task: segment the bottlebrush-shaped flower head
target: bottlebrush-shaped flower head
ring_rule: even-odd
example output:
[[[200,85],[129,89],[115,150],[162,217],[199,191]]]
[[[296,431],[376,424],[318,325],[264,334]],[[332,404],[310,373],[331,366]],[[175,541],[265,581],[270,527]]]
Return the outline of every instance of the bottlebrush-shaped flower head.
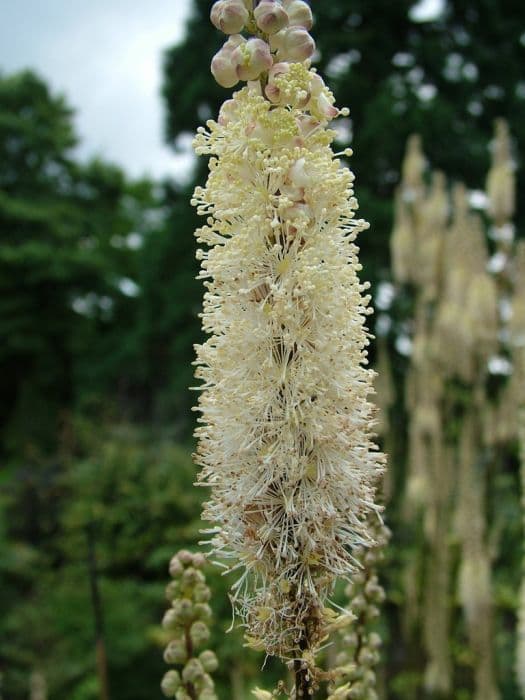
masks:
[[[207,187],[196,187],[193,203],[207,222],[196,232],[202,269],[200,276],[206,288],[202,321],[209,340],[197,347],[196,376],[202,381],[196,461],[202,466],[200,482],[212,489],[202,517],[214,523],[210,540],[216,555],[231,562],[231,569],[244,569],[231,594],[246,626],[248,644],[270,654],[298,660],[311,669],[313,655],[333,620],[324,605],[337,577],[348,577],[354,570],[353,548],[373,544],[368,518],[377,508],[374,503],[375,484],[384,462],[371,439],[373,408],[368,399],[374,374],[366,367],[369,338],[365,323],[369,310],[368,284],[361,284],[356,235],[369,225],[355,217],[354,176],[330,148],[337,133],[327,127],[331,118],[347,111],[335,109],[333,95],[307,61],[282,61],[279,49],[270,49],[274,65],[263,73],[260,82],[248,84],[223,105],[217,121],[209,121],[194,140],[197,154],[210,156]],[[301,10],[302,3],[288,3],[283,9]]]

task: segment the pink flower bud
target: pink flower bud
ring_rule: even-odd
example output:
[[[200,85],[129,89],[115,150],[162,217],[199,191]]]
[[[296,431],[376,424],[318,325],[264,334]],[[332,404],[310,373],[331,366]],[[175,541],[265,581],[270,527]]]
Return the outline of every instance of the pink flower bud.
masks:
[[[218,118],[218,122],[221,126],[225,126],[236,117],[236,105],[235,100],[231,99],[224,102],[220,109]]]
[[[239,81],[236,68],[232,63],[230,58],[219,52],[213,57],[211,64],[211,71],[217,83],[225,88],[230,88],[235,86]]]
[[[309,30],[313,27],[313,16],[309,5],[301,0],[283,0],[283,4],[289,18],[289,26],[299,26]]]
[[[288,25],[288,15],[281,5],[274,0],[261,0],[254,12],[257,27],[266,34],[274,34],[278,32]]]
[[[279,57],[290,60],[301,62],[311,57],[315,50],[315,42],[306,29],[293,26],[284,31],[284,35],[282,41],[282,48],[279,49]]]
[[[326,118],[330,120],[336,118],[339,114],[339,110],[330,102],[326,93],[321,93],[317,98],[317,108],[320,113]]]
[[[278,76],[289,72],[290,68],[289,64],[285,62],[280,62],[273,65],[269,73],[269,81],[272,81]]]
[[[310,104],[313,105],[313,108],[324,117],[329,120],[333,119],[338,116],[340,112],[333,104],[333,96],[331,101],[329,97],[330,94],[326,87],[325,83],[319,75],[315,74],[312,79],[310,84],[311,98]]]
[[[265,89],[265,93],[270,102],[274,104],[279,104],[281,91],[278,87],[272,84],[268,84]]]
[[[269,100],[274,104],[280,104],[281,100],[281,91],[274,82],[276,77],[289,71],[289,63],[281,62],[273,65],[269,73],[268,83],[265,89],[265,93]]]
[[[220,0],[213,5],[210,16],[212,22],[216,28],[227,34],[238,34],[244,27],[249,18],[249,14],[242,0]]]
[[[237,47],[232,55],[232,62],[237,66],[237,75],[240,80],[247,81],[256,80],[264,71],[268,71],[272,67],[273,61],[268,44],[262,40],[257,38],[252,38],[245,43]]]
[[[278,51],[276,50],[282,51],[284,44],[286,33],[286,29],[274,34],[269,37],[270,46],[272,51]]]
[[[303,203],[304,201],[305,191],[303,187],[296,186],[292,181],[290,184],[285,184],[281,186],[280,190],[282,195],[286,196],[291,202],[296,203]]]
[[[301,133],[304,138],[308,138],[314,132],[318,129],[320,125],[320,121],[316,117],[309,115],[304,114],[299,116],[297,121]]]
[[[312,184],[312,176],[307,173],[306,166],[306,162],[305,158],[299,158],[290,169],[288,178],[295,186],[300,188],[304,188]]]
[[[232,55],[237,48],[247,41],[240,35],[232,35],[220,50],[214,56],[211,63],[211,70],[214,77],[218,84],[226,88],[230,88],[236,85],[239,81],[239,77],[237,73],[237,63],[233,60]]]

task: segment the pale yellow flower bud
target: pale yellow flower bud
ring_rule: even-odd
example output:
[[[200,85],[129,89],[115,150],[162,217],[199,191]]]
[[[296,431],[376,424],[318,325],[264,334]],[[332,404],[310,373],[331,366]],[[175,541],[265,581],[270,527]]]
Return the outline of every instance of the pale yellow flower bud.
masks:
[[[198,552],[198,553],[193,554],[193,566],[199,569],[205,566],[206,562],[207,562],[206,558],[203,554]]]
[[[180,593],[180,585],[178,581],[171,581],[166,588],[166,598],[170,601],[172,601],[178,597]]]
[[[169,572],[172,577],[176,578],[183,574],[184,568],[180,560],[177,556],[174,556],[170,562],[169,568]]]
[[[197,583],[204,583],[205,579],[204,574],[199,570],[192,567],[188,567],[183,573],[181,583],[181,587],[186,587],[192,590]]]
[[[216,656],[214,652],[210,650],[206,650],[199,655],[199,659],[205,671],[209,673],[214,672],[218,667],[218,661]]]
[[[191,696],[188,694],[184,688],[181,688],[177,691],[175,696],[176,700],[192,700]]]
[[[191,565],[193,561],[193,557],[192,553],[187,550],[181,550],[176,556],[184,566],[188,566]]]
[[[180,628],[181,625],[179,617],[173,609],[171,609],[166,611],[163,617],[162,624],[163,628],[169,631],[174,631]]]
[[[252,693],[256,699],[257,700],[272,700],[273,696],[269,691],[263,690],[259,688],[252,689]]]
[[[205,603],[196,603],[194,606],[194,612],[196,619],[201,620],[205,622],[209,622],[212,617],[212,611],[209,605]]]
[[[194,591],[193,596],[196,603],[205,603],[210,600],[211,596],[211,590],[207,585],[203,584],[196,584]]]
[[[208,641],[210,636],[210,632],[208,628],[205,623],[201,621],[198,621],[193,623],[190,629],[190,635],[192,642],[196,647],[201,646]]]
[[[288,14],[276,0],[261,0],[254,12],[256,22],[259,29],[266,34],[275,34],[288,25]]]
[[[187,622],[192,619],[193,613],[193,606],[191,601],[185,598],[174,600],[173,604],[172,611],[174,615],[174,620],[178,623],[183,623]]]
[[[175,670],[170,670],[165,674],[161,683],[161,689],[164,695],[169,698],[174,698],[176,694],[180,687],[181,683],[180,674]]]
[[[193,658],[188,661],[183,670],[182,675],[183,681],[186,683],[194,683],[200,678],[204,675],[204,671],[203,667],[201,663],[198,659]]]
[[[242,31],[249,17],[249,14],[242,0],[220,0],[213,5],[210,16],[212,22],[216,28],[227,34],[237,34]]]
[[[184,664],[187,660],[187,653],[186,644],[184,639],[177,639],[172,641],[171,641],[164,651],[164,662],[170,665],[175,664]]]
[[[253,38],[237,47],[232,54],[232,62],[235,64],[238,78],[244,81],[250,81],[258,79],[263,72],[269,71],[273,63],[269,45],[261,39]]]
[[[212,689],[205,689],[200,693],[199,700],[217,700],[217,697],[215,693]]]
[[[308,30],[312,29],[313,23],[313,17],[311,9],[309,5],[301,0],[283,0],[283,4],[284,8],[288,14],[290,26],[301,26]]]
[[[345,685],[335,689],[329,696],[329,700],[345,700],[349,697],[350,683],[346,683]]]

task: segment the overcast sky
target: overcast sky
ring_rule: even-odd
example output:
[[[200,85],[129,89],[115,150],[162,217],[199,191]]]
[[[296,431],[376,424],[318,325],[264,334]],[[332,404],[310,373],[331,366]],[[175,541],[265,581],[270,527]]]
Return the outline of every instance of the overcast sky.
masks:
[[[66,94],[69,102],[76,110],[76,128],[82,140],[81,154],[85,156],[97,154],[124,167],[133,175],[151,174],[159,176],[180,172],[185,164],[162,144],[163,107],[159,95],[161,76],[162,51],[182,38],[191,2],[187,0],[28,0],[0,0],[0,71],[9,72],[28,67],[36,70],[57,90]]]
[[[157,176],[183,174],[191,156],[175,156],[162,142],[163,107],[160,98],[162,50],[182,39],[192,0],[0,0],[0,71],[9,72],[28,67],[35,69],[50,83],[53,89],[65,93],[69,102],[76,110],[76,127],[82,142],[80,151],[83,156],[99,155],[124,167],[130,174],[138,176],[147,173]],[[418,0],[411,15],[415,21],[429,21],[443,10],[444,0]]]

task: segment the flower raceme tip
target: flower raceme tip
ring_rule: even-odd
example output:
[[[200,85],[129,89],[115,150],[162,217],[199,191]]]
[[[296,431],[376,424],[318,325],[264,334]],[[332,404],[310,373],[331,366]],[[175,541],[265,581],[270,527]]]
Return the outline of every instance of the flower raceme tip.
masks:
[[[212,73],[220,86],[230,89],[240,81],[252,81],[257,80],[267,73],[275,62],[302,62],[310,58],[315,50],[315,43],[308,30],[314,23],[309,5],[301,0],[285,0],[282,4],[277,0],[263,0],[253,9],[250,2],[239,0],[220,0],[213,5],[210,17],[214,26],[231,36],[212,59]],[[244,29],[254,37],[248,40],[240,34]]]

